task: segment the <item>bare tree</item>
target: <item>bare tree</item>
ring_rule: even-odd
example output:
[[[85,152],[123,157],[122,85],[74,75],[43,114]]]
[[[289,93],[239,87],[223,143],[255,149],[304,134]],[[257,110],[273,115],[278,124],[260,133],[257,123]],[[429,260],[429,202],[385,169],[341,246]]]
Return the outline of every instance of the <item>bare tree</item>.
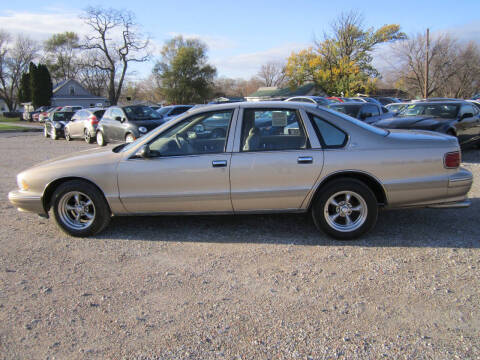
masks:
[[[89,51],[81,57],[81,61],[79,64],[79,70],[76,76],[77,78],[88,91],[94,95],[99,96],[108,96],[107,91],[109,80],[109,71],[103,69],[109,65],[104,64],[100,67],[91,66],[90,64],[100,61],[101,55],[96,53],[95,51]]]
[[[18,35],[13,43],[11,35],[4,31],[0,31],[0,99],[4,100],[9,110],[11,111],[15,110],[18,104],[17,95],[21,77],[24,72],[28,71],[29,63],[34,60],[38,53],[38,45],[32,40],[26,37]]]
[[[112,105],[116,104],[120,96],[127,72],[128,66],[131,63],[148,61],[150,57],[149,48],[149,38],[143,35],[139,30],[133,13],[128,11],[120,11],[113,9],[109,9],[88,7],[81,17],[92,30],[92,34],[87,36],[82,48],[94,52],[99,55],[95,57],[89,66],[102,70],[108,73],[108,97]]]
[[[269,62],[263,65],[262,65],[257,75],[264,83],[264,85],[268,87],[275,86],[280,87],[286,84],[285,63],[275,62]]]
[[[425,86],[424,82],[425,74],[426,48],[426,38],[424,34],[419,34],[409,39],[393,45],[393,50],[395,62],[392,66],[397,73],[398,82],[410,93],[420,95],[425,93]],[[458,70],[457,63],[458,46],[457,41],[446,35],[440,35],[432,38],[430,43],[428,63],[429,67],[429,74],[427,96],[438,95],[442,95],[442,88],[446,82],[450,82]]]

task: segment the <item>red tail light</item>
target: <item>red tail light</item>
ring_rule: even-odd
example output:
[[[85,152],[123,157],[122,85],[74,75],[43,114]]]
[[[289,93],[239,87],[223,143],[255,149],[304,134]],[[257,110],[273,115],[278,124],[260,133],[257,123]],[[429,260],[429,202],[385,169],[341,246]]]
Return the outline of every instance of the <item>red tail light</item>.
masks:
[[[95,125],[93,124],[98,124],[99,121],[98,120],[96,116],[94,115],[92,115],[88,118],[90,122],[90,124]]]
[[[450,152],[445,154],[444,160],[444,164],[445,168],[457,168],[460,166],[461,160],[461,156],[460,151],[456,151],[454,152]]]

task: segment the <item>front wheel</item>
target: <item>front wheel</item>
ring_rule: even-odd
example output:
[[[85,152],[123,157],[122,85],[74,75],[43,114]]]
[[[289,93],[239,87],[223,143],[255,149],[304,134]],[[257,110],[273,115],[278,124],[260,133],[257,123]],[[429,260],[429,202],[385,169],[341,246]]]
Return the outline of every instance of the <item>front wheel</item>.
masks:
[[[65,127],[64,133],[66,141],[71,141],[71,137],[68,129],[66,128]]]
[[[315,201],[312,208],[312,214],[315,225],[333,238],[340,240],[348,240],[357,238],[372,229],[376,223],[378,214],[378,208],[375,196],[369,187],[362,182],[355,179],[349,179],[346,178],[333,181],[320,190],[320,194]]]
[[[50,136],[52,140],[56,140],[58,139],[58,135],[57,135],[55,127],[52,126],[52,127],[51,131]]]
[[[99,146],[105,146],[106,144],[103,133],[100,131],[99,130],[96,134],[96,141]]]
[[[125,140],[126,143],[131,143],[135,141],[135,136],[134,138],[133,134],[130,133],[126,135]]]
[[[48,131],[45,125],[44,128],[44,137],[47,138],[48,138],[49,134],[48,135]]]
[[[84,138],[85,142],[89,144],[92,143],[92,138],[89,130],[85,129],[84,132]]]
[[[59,186],[54,193],[52,201],[55,220],[61,229],[68,234],[77,237],[86,237],[96,234],[104,229],[109,223],[111,216],[108,204],[99,190],[93,185],[87,182],[77,180],[73,180],[65,183]]]

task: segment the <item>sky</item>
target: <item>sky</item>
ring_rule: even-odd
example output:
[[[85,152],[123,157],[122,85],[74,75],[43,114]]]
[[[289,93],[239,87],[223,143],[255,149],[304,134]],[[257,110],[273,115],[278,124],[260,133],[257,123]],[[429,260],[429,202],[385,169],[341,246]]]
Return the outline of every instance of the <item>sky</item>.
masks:
[[[209,61],[216,66],[219,76],[249,78],[257,73],[261,65],[269,61],[284,61],[292,52],[311,46],[314,39],[322,37],[329,29],[331,23],[343,11],[357,10],[363,14],[365,26],[374,28],[393,23],[401,25],[402,31],[410,35],[425,31],[428,26],[432,34],[448,32],[462,41],[474,40],[480,42],[480,0],[434,1],[417,0],[389,1],[357,1],[344,0],[337,3],[330,1],[285,0],[203,1],[182,0],[178,1],[145,1],[105,0],[100,3],[103,7],[129,10],[134,13],[143,31],[151,37],[154,50],[151,62],[134,66],[131,77],[141,78],[149,75],[155,62],[159,57],[159,50],[165,41],[178,34],[203,40],[208,46]],[[89,31],[78,17],[87,6],[99,6],[99,2],[77,1],[60,1],[44,2],[33,0],[12,1],[0,0],[0,28],[14,34],[20,33],[41,41],[58,32],[74,31],[82,35]],[[375,64],[381,68],[383,48],[376,57]]]

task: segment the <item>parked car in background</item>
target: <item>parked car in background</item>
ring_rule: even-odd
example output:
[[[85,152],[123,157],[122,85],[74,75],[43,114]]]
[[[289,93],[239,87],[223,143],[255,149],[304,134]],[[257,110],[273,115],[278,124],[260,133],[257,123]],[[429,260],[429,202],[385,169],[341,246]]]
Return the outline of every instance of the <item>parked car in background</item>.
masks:
[[[363,97],[358,96],[360,97],[350,97],[349,99],[356,102],[367,102],[375,104],[381,106],[383,106],[383,104],[376,99],[371,97]]]
[[[73,112],[83,109],[83,107],[81,106],[63,106],[62,109],[64,111],[73,111]]]
[[[376,104],[370,103],[352,103],[334,104],[327,106],[331,109],[361,120],[367,123],[373,123],[381,119],[392,116],[385,107]]]
[[[165,106],[157,110],[158,115],[160,115],[160,120],[161,118],[163,122],[166,122],[179,115],[191,109],[194,105],[171,105],[169,106]]]
[[[70,235],[82,237],[98,233],[107,226],[112,216],[147,214],[234,214],[267,212],[310,212],[317,227],[332,237],[344,240],[359,237],[375,226],[379,208],[422,207],[466,207],[471,203],[466,199],[473,180],[470,171],[460,168],[460,149],[456,138],[438,133],[380,129],[348,116],[314,104],[272,101],[204,106],[182,115],[131,144],[79,153],[42,163],[17,175],[18,190],[9,193],[9,200],[17,208],[47,216],[50,208],[59,227]],[[275,134],[263,135],[261,131],[274,126],[285,128]],[[285,131],[290,117],[295,117],[295,131]],[[224,136],[214,136],[216,127],[228,130]]]
[[[381,104],[385,106],[386,105],[394,103],[401,103],[401,102],[398,98],[390,97],[386,97],[378,96],[374,98],[381,103]]]
[[[51,107],[45,111],[38,114],[38,120],[39,122],[43,122],[48,118],[49,118],[52,113],[58,111],[62,110],[62,108],[61,106],[57,106],[55,107]]]
[[[307,103],[311,103],[319,105],[326,106],[332,103],[332,101],[324,97],[316,96],[294,96],[296,97],[291,97],[285,100],[286,101],[303,102]]]
[[[373,125],[383,128],[394,129],[415,129],[435,131],[458,137],[459,144],[463,146],[477,144],[480,142],[480,111],[475,105],[466,101],[448,101],[444,102],[436,101],[431,102],[418,102],[410,104],[397,113],[395,117],[384,119],[377,122]]]
[[[64,129],[68,122],[70,121],[74,114],[74,112],[70,111],[65,111],[61,110],[59,111],[54,111],[50,113],[49,117],[45,119],[44,126],[44,136],[49,137],[53,140],[56,140],[61,137],[64,137]]]
[[[132,105],[130,106],[114,106],[110,107],[106,110],[97,126],[96,135],[96,140],[98,145],[103,146],[110,142],[125,142],[129,143],[144,135],[151,130],[164,123],[163,118],[155,111],[148,106],[142,105]]]
[[[333,96],[329,96],[331,97],[326,97],[327,100],[329,100],[333,103],[342,103],[345,101],[342,98]]]
[[[400,111],[407,106],[411,104],[412,103],[393,103],[385,105],[385,108],[390,112],[394,114],[398,113]]]
[[[99,122],[106,110],[102,108],[89,108],[76,111],[71,119],[71,121],[66,124],[64,131],[65,139],[68,141],[75,138],[82,138],[88,143],[95,141],[97,126]]]
[[[23,119],[27,121],[38,121],[38,114],[45,111],[49,109],[48,108],[47,106],[42,106],[32,111],[24,111]],[[31,106],[32,105],[24,107],[27,108],[24,110],[28,110]],[[36,119],[33,118],[35,117]]]

